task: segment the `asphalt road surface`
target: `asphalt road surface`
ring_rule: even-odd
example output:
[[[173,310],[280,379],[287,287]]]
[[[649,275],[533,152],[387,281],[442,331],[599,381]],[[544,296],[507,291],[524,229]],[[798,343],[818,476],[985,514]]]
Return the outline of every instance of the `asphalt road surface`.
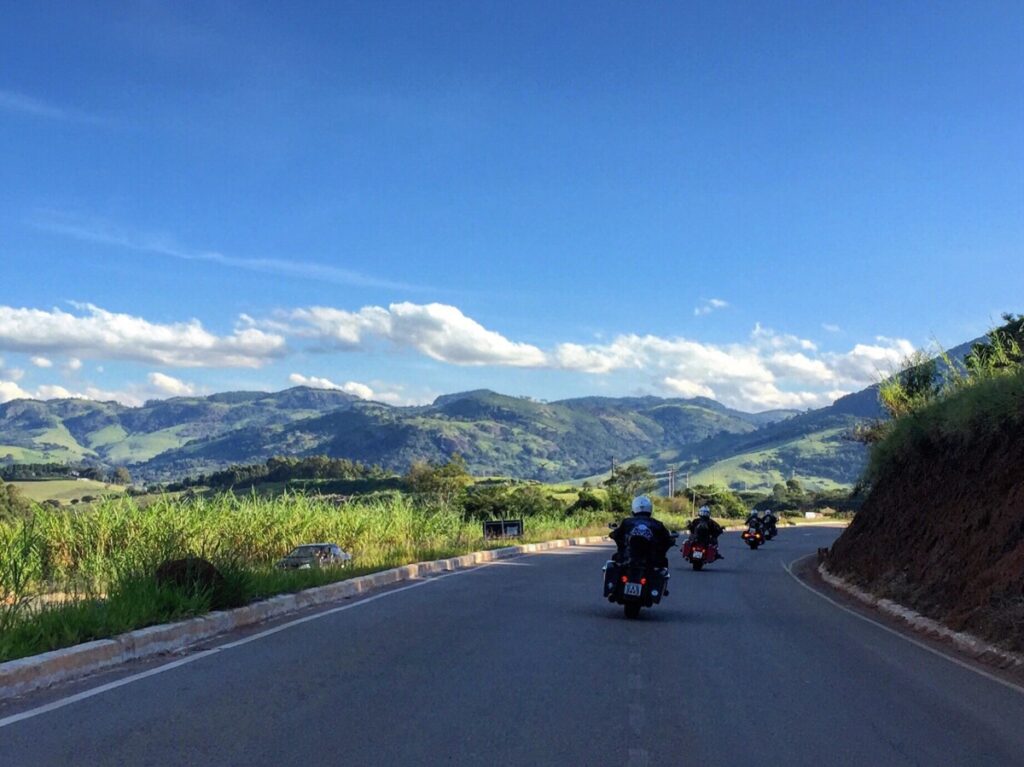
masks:
[[[732,533],[723,537],[725,558],[697,574],[673,551],[671,596],[633,622],[601,597],[601,565],[611,549],[597,546],[533,555],[441,578],[229,648],[83,700],[0,727],[0,765],[686,765],[1024,765],[1024,695],[931,653],[833,606],[798,584],[781,566],[832,541],[837,530],[796,528],[753,553]]]

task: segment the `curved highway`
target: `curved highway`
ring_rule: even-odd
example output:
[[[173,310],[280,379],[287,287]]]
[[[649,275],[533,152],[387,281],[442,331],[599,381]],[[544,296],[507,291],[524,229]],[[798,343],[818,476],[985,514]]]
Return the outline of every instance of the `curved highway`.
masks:
[[[671,595],[635,622],[600,597],[605,546],[583,547],[527,556],[436,579],[203,655],[191,655],[186,663],[56,708],[31,713],[42,702],[60,700],[59,690],[0,709],[0,765],[702,765],[1024,765],[1024,695],[912,644],[835,607],[798,584],[782,565],[832,542],[836,529],[795,528],[753,553],[733,533],[723,536],[725,559],[696,574],[673,551]]]

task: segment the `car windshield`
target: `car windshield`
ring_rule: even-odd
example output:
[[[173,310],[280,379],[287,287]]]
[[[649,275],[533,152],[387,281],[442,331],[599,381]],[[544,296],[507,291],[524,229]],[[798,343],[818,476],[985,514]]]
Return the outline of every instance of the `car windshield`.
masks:
[[[314,556],[320,553],[321,547],[317,546],[298,546],[289,553],[288,557],[307,557]]]

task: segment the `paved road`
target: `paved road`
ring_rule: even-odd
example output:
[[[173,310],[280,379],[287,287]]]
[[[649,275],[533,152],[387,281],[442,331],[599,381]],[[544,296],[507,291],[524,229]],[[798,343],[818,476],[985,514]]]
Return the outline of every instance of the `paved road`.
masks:
[[[630,622],[599,596],[605,547],[588,547],[526,557],[447,577],[226,650],[53,711],[0,728],[0,765],[690,765],[1024,765],[1024,696],[913,645],[830,605],[796,583],[780,566],[834,539],[835,529],[791,529],[757,552],[746,550],[735,533],[725,536],[725,559],[696,574],[674,558],[672,593],[661,606]]]

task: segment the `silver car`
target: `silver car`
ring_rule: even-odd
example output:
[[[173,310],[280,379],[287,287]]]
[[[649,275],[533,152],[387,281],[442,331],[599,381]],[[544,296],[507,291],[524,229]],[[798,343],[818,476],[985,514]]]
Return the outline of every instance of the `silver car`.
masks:
[[[298,546],[282,559],[275,563],[277,567],[285,569],[308,569],[324,567],[342,567],[350,564],[352,556],[333,543],[312,543]]]

